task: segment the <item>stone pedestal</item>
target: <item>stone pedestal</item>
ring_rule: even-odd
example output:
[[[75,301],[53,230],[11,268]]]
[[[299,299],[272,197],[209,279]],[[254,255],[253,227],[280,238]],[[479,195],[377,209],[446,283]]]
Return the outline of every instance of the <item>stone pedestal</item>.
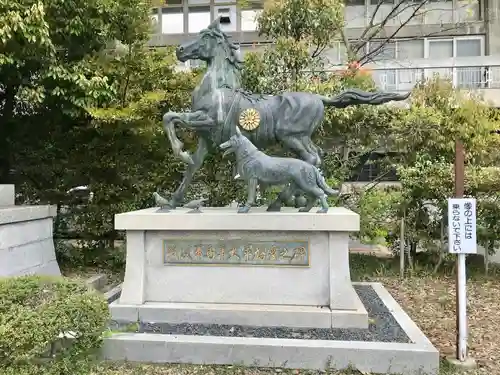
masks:
[[[238,214],[235,209],[221,208],[205,208],[202,213],[190,213],[181,208],[168,212],[153,208],[116,215],[114,228],[127,231],[127,263],[121,298],[110,306],[113,319],[117,321],[166,323],[215,324],[226,324],[265,327],[336,328],[368,328],[368,315],[352,285],[350,277],[348,251],[349,233],[359,231],[359,215],[343,208],[333,208],[326,214],[298,213],[296,209],[285,209],[279,213],[271,213],[257,207],[247,214]]]
[[[56,260],[53,239],[53,219],[56,215],[56,208],[52,206],[14,206],[14,185],[0,185],[0,277],[7,276],[16,276],[33,274],[60,276],[60,270]]]

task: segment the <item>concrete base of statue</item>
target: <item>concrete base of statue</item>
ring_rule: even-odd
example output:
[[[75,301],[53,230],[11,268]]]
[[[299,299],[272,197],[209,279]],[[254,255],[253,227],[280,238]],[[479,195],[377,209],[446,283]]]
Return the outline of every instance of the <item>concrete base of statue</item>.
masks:
[[[152,208],[115,215],[115,229],[126,230],[127,242],[126,272],[120,298],[110,305],[114,328],[137,326],[137,332],[116,334],[106,339],[103,354],[106,359],[153,362],[242,364],[263,366],[309,368],[342,367],[347,359],[362,363],[373,364],[370,368],[380,369],[381,353],[374,341],[363,352],[356,341],[355,335],[370,335],[369,320],[366,303],[370,304],[371,313],[377,313],[372,301],[382,297],[370,286],[352,286],[349,268],[349,233],[359,231],[359,215],[344,208],[331,208],[327,214],[303,213],[287,208],[278,213],[266,212],[264,208],[254,208],[247,214],[238,214],[234,208],[203,208],[201,213],[189,213],[187,209],[180,208],[167,212]],[[424,369],[432,369],[439,357],[431,344],[430,367],[424,364]],[[393,347],[384,354],[390,361],[402,353]],[[419,360],[419,354],[405,352],[404,359]],[[371,358],[367,363],[365,354]]]
[[[114,227],[127,230],[127,263],[121,298],[110,307],[115,320],[176,323],[227,324],[265,326],[282,326],[312,328],[368,328],[368,315],[353,287],[350,278],[348,254],[349,233],[359,230],[359,215],[342,208],[332,208],[328,214],[298,213],[296,209],[273,214],[257,208],[245,215],[226,208],[204,208],[202,213],[189,213],[182,208],[161,214],[154,208],[117,215]]]

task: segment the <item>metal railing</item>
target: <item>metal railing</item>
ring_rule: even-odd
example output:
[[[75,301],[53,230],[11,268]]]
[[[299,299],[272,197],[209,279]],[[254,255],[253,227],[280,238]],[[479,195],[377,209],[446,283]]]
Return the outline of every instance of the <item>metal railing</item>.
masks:
[[[409,62],[396,61],[390,62],[379,62],[375,64],[369,64],[363,67],[367,74],[370,74],[379,88],[383,90],[394,91],[406,91],[410,90],[419,83],[436,75],[444,79],[450,79],[455,88],[472,90],[481,89],[500,89],[500,58],[497,56],[483,56],[474,58],[469,57],[465,58],[455,58],[436,61],[425,59],[420,59]],[[347,68],[338,66],[327,70],[334,72],[344,70]]]
[[[480,66],[458,67],[443,67],[441,66],[429,68],[411,68],[371,69],[371,74],[377,86],[381,89],[391,91],[405,91],[410,90],[417,84],[437,75],[441,78],[451,80],[454,87],[461,89],[467,89],[471,90],[478,89],[500,89],[500,64],[495,66]]]

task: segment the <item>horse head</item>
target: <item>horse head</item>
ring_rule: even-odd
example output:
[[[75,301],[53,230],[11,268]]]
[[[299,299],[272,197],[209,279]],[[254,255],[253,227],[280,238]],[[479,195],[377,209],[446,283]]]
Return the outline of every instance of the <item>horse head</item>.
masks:
[[[228,35],[221,30],[220,23],[220,18],[216,18],[206,29],[201,30],[195,39],[182,44],[177,47],[176,52],[177,59],[182,62],[189,60],[201,60],[210,64],[215,58],[220,57],[227,59],[232,65],[238,69],[241,69],[243,61],[241,60],[239,52],[239,46],[231,42]]]

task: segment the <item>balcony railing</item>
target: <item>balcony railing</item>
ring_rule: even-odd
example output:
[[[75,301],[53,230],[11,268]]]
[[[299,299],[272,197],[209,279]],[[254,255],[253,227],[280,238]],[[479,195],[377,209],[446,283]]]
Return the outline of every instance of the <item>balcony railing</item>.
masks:
[[[364,67],[371,75],[378,87],[383,90],[390,91],[406,91],[410,90],[419,83],[436,75],[444,79],[450,79],[455,88],[472,90],[481,89],[500,89],[500,65],[498,57],[488,56],[473,58],[459,58],[446,60],[438,62],[423,59],[409,63],[401,62],[380,63],[368,65]],[[335,67],[329,71],[338,71],[344,69],[344,67]]]
[[[500,64],[495,66],[444,67],[422,68],[372,69],[372,77],[379,88],[389,91],[406,91],[411,89],[417,84],[437,75],[441,78],[451,80],[454,87],[461,89],[500,89]]]

